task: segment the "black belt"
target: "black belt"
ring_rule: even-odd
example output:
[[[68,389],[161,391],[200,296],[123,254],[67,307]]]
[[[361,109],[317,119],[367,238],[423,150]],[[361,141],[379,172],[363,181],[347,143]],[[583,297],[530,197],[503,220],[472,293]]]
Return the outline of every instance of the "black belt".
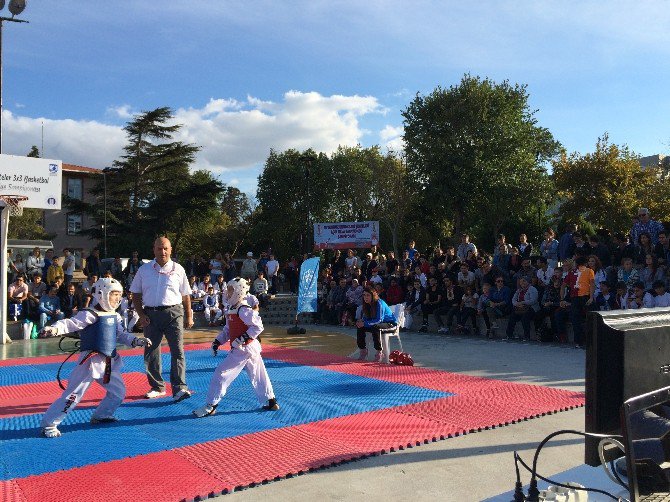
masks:
[[[148,306],[144,306],[144,310],[155,311],[161,311],[169,309],[175,307],[182,305],[180,304],[174,304],[176,305],[162,306],[158,306],[152,307]]]

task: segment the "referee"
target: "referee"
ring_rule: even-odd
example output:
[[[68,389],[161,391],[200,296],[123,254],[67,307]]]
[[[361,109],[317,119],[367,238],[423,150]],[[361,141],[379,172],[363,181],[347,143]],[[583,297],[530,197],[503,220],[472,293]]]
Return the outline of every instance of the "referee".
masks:
[[[186,373],[183,343],[183,329],[193,327],[193,317],[190,300],[191,289],[184,268],[170,259],[172,249],[170,241],[164,237],[160,237],[155,240],[153,248],[155,259],[141,266],[133,279],[130,290],[133,294],[133,303],[139,316],[139,320],[144,328],[144,336],[152,341],[151,346],[145,346],[144,357],[148,380],[151,390],[144,395],[148,400],[165,396],[165,385],[161,372],[161,343],[164,335],[167,340],[171,354],[171,364],[170,379],[174,402],[179,402],[192,396],[186,385]]]

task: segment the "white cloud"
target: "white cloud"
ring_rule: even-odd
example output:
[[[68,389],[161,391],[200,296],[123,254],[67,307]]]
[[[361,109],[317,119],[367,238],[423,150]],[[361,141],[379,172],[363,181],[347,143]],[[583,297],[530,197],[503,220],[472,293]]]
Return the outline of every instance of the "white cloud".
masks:
[[[404,132],[404,128],[401,126],[386,125],[380,132],[379,134],[382,145],[389,150],[396,152],[402,152],[404,149],[404,143],[402,136]]]
[[[320,152],[333,152],[339,145],[357,145],[365,133],[360,124],[361,117],[372,114],[385,114],[387,111],[374,96],[342,95],[324,96],[316,92],[288,91],[280,102],[272,102],[249,96],[244,102],[233,99],[212,99],[200,108],[179,109],[175,111],[175,122],[183,125],[179,139],[202,146],[194,167],[208,169],[218,174],[235,172],[235,182],[250,188],[271,149],[281,151],[291,148],[302,150],[312,148]],[[42,122],[44,125],[44,153],[45,157],[61,159],[65,162],[95,167],[107,166],[121,155],[127,137],[121,126],[92,121],[22,117],[6,109],[3,113],[4,145],[8,153],[25,155],[33,144],[40,146]],[[133,109],[130,104],[107,108],[118,118],[130,119]]]

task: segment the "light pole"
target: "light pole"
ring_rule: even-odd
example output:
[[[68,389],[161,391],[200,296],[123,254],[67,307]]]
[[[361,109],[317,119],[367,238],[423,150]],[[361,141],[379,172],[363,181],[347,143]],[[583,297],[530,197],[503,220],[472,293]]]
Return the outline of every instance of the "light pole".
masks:
[[[104,221],[103,225],[104,239],[104,257],[107,258],[107,191],[106,178],[107,174],[112,173],[119,172],[120,168],[106,167],[102,169],[103,176],[104,196]]]
[[[26,4],[26,0],[10,0],[8,8],[13,17],[8,17],[0,16],[0,154],[2,151],[2,96],[2,34],[3,22],[5,21],[21,23],[28,23],[28,20],[15,19],[14,16],[21,14],[25,8]],[[5,4],[5,0],[0,0],[0,10],[4,9]]]

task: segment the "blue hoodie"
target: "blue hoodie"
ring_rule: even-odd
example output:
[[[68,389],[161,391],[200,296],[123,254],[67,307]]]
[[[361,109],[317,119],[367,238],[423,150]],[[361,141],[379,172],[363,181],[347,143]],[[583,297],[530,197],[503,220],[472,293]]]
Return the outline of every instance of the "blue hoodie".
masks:
[[[384,300],[379,299],[377,302],[377,310],[376,315],[372,318],[367,318],[364,314],[363,316],[364,327],[370,327],[377,324],[382,323],[390,323],[397,324],[397,320],[390,308]]]

